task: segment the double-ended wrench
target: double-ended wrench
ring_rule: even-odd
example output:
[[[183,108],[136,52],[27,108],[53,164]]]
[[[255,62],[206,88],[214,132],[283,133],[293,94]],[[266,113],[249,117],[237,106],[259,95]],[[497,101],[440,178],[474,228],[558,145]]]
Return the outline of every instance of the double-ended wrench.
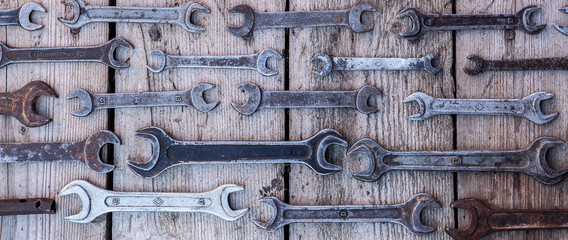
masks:
[[[568,58],[562,57],[547,58],[525,59],[501,60],[486,60],[476,55],[471,55],[466,58],[472,61],[473,67],[466,67],[463,69],[466,74],[471,75],[476,75],[482,73],[486,71],[507,71],[530,70],[568,70]]]
[[[41,96],[57,97],[57,95],[51,87],[44,82],[40,81],[34,81],[29,83],[28,83],[18,90],[4,93],[0,93],[0,115],[6,115],[15,117],[19,122],[28,127],[38,127],[47,124],[51,122],[51,118],[37,114],[35,108],[36,100]]]
[[[32,31],[40,29],[44,26],[31,22],[31,18],[32,12],[36,11],[41,12],[46,12],[46,10],[43,6],[35,2],[31,2],[26,4],[19,8],[6,10],[0,10],[0,25],[3,26],[14,25],[18,25],[23,28],[29,31]]]
[[[365,71],[374,70],[424,70],[432,74],[437,74],[441,69],[433,66],[432,62],[440,57],[434,54],[429,54],[422,58],[366,58],[344,57],[331,57],[328,55],[323,53],[319,53],[312,58],[312,62],[320,61],[324,64],[322,70],[315,71],[315,74],[322,76],[327,76],[333,71],[342,71],[367,70]]]
[[[42,214],[54,214],[56,209],[55,206],[55,202],[53,199],[41,198],[35,198],[31,199],[18,199],[0,200],[0,216],[17,215]]]

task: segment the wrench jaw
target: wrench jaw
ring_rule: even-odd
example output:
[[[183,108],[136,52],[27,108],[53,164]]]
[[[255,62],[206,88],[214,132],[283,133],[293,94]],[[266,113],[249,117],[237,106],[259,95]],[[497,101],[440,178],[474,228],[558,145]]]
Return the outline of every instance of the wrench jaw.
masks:
[[[382,96],[382,94],[380,90],[374,86],[370,85],[367,85],[360,89],[357,94],[356,99],[356,105],[357,109],[362,113],[367,114],[375,113],[379,110],[375,107],[369,105],[370,99],[371,101],[371,96],[375,95],[376,96]]]
[[[264,49],[257,57],[257,68],[260,74],[267,77],[276,75],[280,72],[274,71],[273,71],[267,68],[268,59],[271,57],[275,58],[279,60],[283,57],[276,51],[272,49]]]
[[[37,114],[35,111],[35,107],[37,99],[41,96],[48,96],[57,98],[57,95],[53,89],[49,85],[44,82],[40,81],[32,81],[13,93],[16,97],[18,101],[15,101],[14,110],[12,115],[17,119],[23,124],[28,127],[38,127],[47,124],[51,122],[51,118]]]
[[[565,142],[559,139],[551,137],[541,137],[533,142],[528,150],[530,158],[530,162],[526,173],[532,176],[540,182],[547,185],[555,184],[561,181],[568,176],[568,169],[560,170],[555,170],[550,167],[546,158],[546,154],[549,149],[555,147],[562,146],[566,146]]]
[[[554,23],[554,27],[563,34],[568,36],[568,27],[564,26]],[[559,11],[564,13],[568,14],[568,7],[563,7],[565,8],[560,8]]]
[[[179,22],[182,27],[186,30],[190,32],[195,33],[204,32],[206,29],[201,26],[194,24],[191,20],[192,15],[197,11],[209,14],[211,13],[210,9],[202,3],[192,1],[180,7],[180,19],[178,19]]]
[[[410,232],[411,232],[417,235],[421,235],[435,231],[436,231],[436,228],[424,225],[422,223],[420,218],[422,210],[427,207],[440,208],[441,207],[430,194],[421,193],[413,196],[413,197],[403,204],[403,214],[402,221],[397,222],[406,227]]]
[[[472,76],[477,75],[483,72],[484,64],[484,59],[477,55],[470,55],[466,58],[468,59],[472,62],[473,66],[472,68],[464,67],[464,69],[463,69],[465,73]]]
[[[451,206],[453,208],[460,208],[466,210],[470,214],[469,222],[468,226],[464,229],[461,230],[453,228],[446,228],[446,233],[455,239],[478,239],[489,234],[493,232],[489,224],[488,220],[491,213],[491,209],[490,209],[477,199],[461,199],[452,203]]]
[[[45,8],[39,4],[34,2],[30,2],[21,7],[18,13],[18,17],[19,25],[23,28],[29,31],[32,31],[40,29],[44,26],[43,25],[34,23],[31,22],[31,15],[33,11],[46,12]]]
[[[160,64],[156,66],[153,66],[147,65],[147,69],[151,71],[151,72],[158,73],[162,71],[166,68],[167,61],[167,57],[165,53],[161,50],[155,50],[151,52],[150,51],[149,55],[156,57],[159,59]]]
[[[318,53],[313,57],[311,61],[313,62],[320,61],[323,63],[323,67],[322,70],[317,70],[316,69],[315,74],[321,76],[326,76],[330,74],[333,69],[333,62],[330,56],[324,53]]]
[[[241,209],[237,210],[232,209],[229,204],[229,195],[234,192],[242,191],[245,188],[232,184],[227,184],[221,186],[214,190],[209,193],[212,197],[213,204],[211,209],[209,209],[209,213],[210,213],[228,221],[234,221],[240,218],[248,212],[248,208]]]
[[[368,3],[364,2],[360,2],[358,3],[352,7],[349,13],[349,24],[351,28],[353,31],[358,33],[365,32],[373,30],[374,26],[374,24],[370,23],[366,25],[362,23],[361,19],[363,12],[375,12],[377,11],[375,7]]]
[[[120,144],[120,140],[115,134],[111,132],[106,130],[102,130],[94,133],[90,136],[85,141],[83,152],[83,160],[88,167],[93,171],[99,173],[107,173],[113,171],[115,167],[112,165],[104,163],[100,158],[99,153],[102,147],[106,144]]]
[[[424,18],[424,14],[417,9],[415,8],[408,8],[402,11],[401,11],[397,17],[398,18],[402,18],[406,17],[410,18],[412,25],[412,29],[409,31],[401,33],[399,35],[404,38],[410,40],[415,40],[417,39],[423,34],[422,29],[422,23]]]
[[[134,49],[133,45],[124,39],[122,38],[115,38],[106,43],[102,45],[100,45],[104,47],[106,53],[101,60],[101,62],[112,68],[117,69],[122,69],[127,68],[130,66],[128,63],[116,60],[114,56],[115,52],[118,47],[125,47],[130,49]]]
[[[326,158],[325,154],[329,146],[333,145],[337,145],[345,147],[348,147],[348,143],[345,141],[340,133],[334,130],[330,129],[324,129],[309,139],[306,140],[307,145],[309,145],[313,151],[311,155],[304,163],[310,167],[313,171],[321,175],[328,175],[342,170],[343,169],[339,166],[329,163]]]
[[[247,5],[238,5],[228,10],[229,13],[239,13],[244,15],[244,20],[243,24],[239,27],[227,27],[228,31],[235,36],[240,37],[241,37],[246,40],[250,40],[252,36],[253,29],[255,20],[255,13],[253,9],[249,6]]]
[[[428,72],[433,75],[437,74],[441,69],[438,67],[434,67],[433,62],[439,59],[439,56],[435,54],[428,54],[427,56],[423,58],[424,65],[424,69]]]
[[[383,160],[385,156],[390,155],[390,151],[385,149],[373,140],[368,138],[364,138],[355,143],[347,152],[347,157],[350,159],[354,159],[356,156],[361,155],[369,161],[369,167],[364,171],[359,173],[353,174],[353,177],[360,181],[371,182],[376,181],[380,178],[387,172],[391,170],[389,166],[385,164]]]
[[[78,29],[80,28],[88,22],[89,18],[86,14],[81,14],[86,12],[86,7],[87,7],[84,1],[82,0],[64,0],[63,4],[70,7],[72,12],[73,12],[73,18],[71,19],[66,19],[62,17],[58,17],[58,20],[64,25],[72,29]]]
[[[73,116],[81,117],[89,115],[92,112],[93,108],[92,96],[91,93],[83,89],[76,89],[68,95],[66,99],[68,100],[76,98],[79,98],[83,106],[83,108],[79,110],[75,111],[71,113]]]
[[[175,140],[168,136],[166,132],[160,128],[156,127],[149,127],[138,131],[133,135],[135,136],[148,139],[151,143],[153,152],[151,157],[149,161],[145,163],[140,163],[128,160],[127,159],[127,163],[131,169],[133,171],[138,175],[144,178],[152,178],[157,176],[168,168],[181,164],[180,162],[174,162],[170,160],[167,156],[167,149]]]
[[[238,112],[244,115],[250,115],[254,113],[259,107],[261,102],[262,96],[262,92],[258,86],[256,84],[252,83],[244,83],[237,86],[238,89],[243,92],[247,92],[248,94],[248,98],[245,104],[242,105],[234,103],[231,104],[234,109]]]
[[[59,196],[61,197],[73,194],[77,194],[82,204],[82,208],[80,212],[74,215],[68,216],[64,218],[65,220],[76,223],[88,223],[92,221],[102,214],[106,213],[104,211],[105,207],[101,206],[99,207],[93,206],[94,202],[100,202],[93,199],[99,196],[103,196],[106,191],[97,187],[86,181],[82,180],[77,180],[72,182],[67,185],[60,191]]]
[[[420,92],[416,92],[408,97],[402,102],[404,103],[408,103],[414,101],[419,105],[419,113],[409,116],[408,119],[417,121],[420,120],[424,120],[432,116],[433,115],[430,109],[435,99],[432,97],[424,93]]]
[[[546,28],[546,24],[540,25],[536,25],[532,20],[533,13],[538,11],[542,8],[534,5],[532,5],[524,8],[517,13],[517,16],[521,19],[522,23],[522,29],[526,32],[530,34],[535,34],[539,33],[544,29]]]
[[[527,103],[527,111],[525,111],[523,116],[533,122],[541,125],[548,123],[553,120],[557,117],[559,113],[547,114],[542,113],[541,104],[542,101],[551,99],[555,96],[553,94],[544,92],[538,92],[530,95],[522,99],[523,102]]]
[[[191,92],[191,96],[192,104],[196,109],[202,112],[209,112],[219,104],[219,102],[207,103],[204,98],[204,93],[205,91],[216,87],[214,85],[207,83],[200,83],[198,84],[192,88]]]
[[[263,230],[270,231],[274,231],[286,225],[290,224],[290,222],[284,219],[283,212],[289,208],[289,205],[283,202],[279,199],[274,197],[266,197],[268,198],[263,198],[259,200],[260,203],[264,203],[270,205],[273,209],[273,215],[271,219],[267,222],[262,222],[257,220],[253,220],[253,223]]]

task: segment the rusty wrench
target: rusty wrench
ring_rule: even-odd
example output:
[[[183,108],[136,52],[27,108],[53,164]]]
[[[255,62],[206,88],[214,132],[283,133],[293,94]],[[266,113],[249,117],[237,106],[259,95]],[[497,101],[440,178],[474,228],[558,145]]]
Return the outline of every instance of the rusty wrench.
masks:
[[[39,24],[33,23],[30,21],[32,12],[37,11],[42,12],[46,12],[46,10],[43,6],[35,2],[31,2],[26,4],[19,8],[6,10],[0,10],[0,25],[4,26],[11,25],[18,25],[27,30],[30,31],[41,29],[43,26]]]
[[[369,105],[369,98],[373,95],[381,96],[381,92],[376,87],[369,85],[363,87],[359,90],[351,91],[262,91],[256,84],[250,83],[245,83],[237,86],[239,90],[247,92],[249,96],[245,104],[241,105],[232,102],[233,108],[240,113],[246,115],[251,115],[258,109],[281,108],[339,108],[343,107],[356,108],[362,113],[368,114],[376,112],[376,108]]]
[[[547,25],[540,25],[536,26],[532,21],[531,17],[533,13],[540,10],[542,8],[532,5],[524,8],[517,13],[509,14],[470,15],[452,14],[425,14],[414,8],[407,8],[399,13],[398,18],[409,17],[412,23],[412,29],[407,32],[399,33],[400,36],[409,40],[414,40],[420,37],[424,32],[429,31],[467,30],[472,29],[493,29],[497,30],[520,29],[529,34],[536,34],[542,31]]]
[[[15,215],[43,214],[55,214],[55,203],[53,199],[41,198],[34,198],[32,199],[20,199],[0,200],[0,216]]]
[[[432,61],[438,59],[438,56],[434,54],[429,54],[425,57],[421,58],[365,58],[343,57],[331,57],[328,55],[323,53],[319,53],[312,58],[312,62],[319,61],[323,62],[323,69],[314,72],[320,76],[327,76],[333,71],[358,70],[425,70],[431,74],[435,74],[439,72],[440,68],[432,66]]]
[[[568,58],[559,57],[551,58],[524,59],[506,60],[485,60],[479,56],[475,55],[471,55],[466,58],[473,62],[473,67],[466,67],[463,69],[466,74],[471,75],[476,75],[486,71],[506,71],[529,70],[568,70]]]
[[[25,85],[18,90],[5,93],[0,93],[0,115],[6,115],[13,116],[24,125],[28,127],[36,127],[44,125],[52,121],[49,117],[40,115],[35,112],[35,105],[36,101],[39,96],[46,96],[57,97],[57,95],[51,87],[44,82],[40,81],[34,81]]]
[[[322,130],[311,138],[303,141],[266,141],[262,142],[242,141],[179,141],[172,138],[163,130],[157,127],[150,127],[138,131],[134,135],[150,140],[153,147],[153,154],[149,162],[142,163],[127,161],[131,169],[138,175],[145,178],[155,177],[167,169],[176,165],[189,164],[247,163],[297,163],[304,164],[320,175],[327,175],[340,171],[341,167],[328,163],[324,154],[330,145],[339,145],[347,148],[347,143],[337,131],[329,129]]]
[[[299,12],[255,12],[249,5],[239,5],[229,9],[229,13],[239,13],[244,15],[244,23],[239,27],[228,27],[229,32],[234,35],[246,39],[251,39],[253,30],[272,28],[316,27],[323,26],[348,26],[355,32],[366,32],[373,29],[373,24],[362,24],[361,19],[362,13],[367,11],[376,13],[376,9],[370,4],[365,2],[359,2],[350,9],[345,10],[323,11]]]

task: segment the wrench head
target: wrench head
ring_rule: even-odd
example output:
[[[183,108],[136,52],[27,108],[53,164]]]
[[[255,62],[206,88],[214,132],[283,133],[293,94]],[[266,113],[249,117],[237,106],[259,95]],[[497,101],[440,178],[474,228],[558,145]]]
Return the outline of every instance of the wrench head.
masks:
[[[369,85],[362,87],[358,92],[356,98],[356,106],[358,110],[362,113],[366,114],[370,114],[378,111],[379,110],[375,107],[369,105],[370,99],[371,101],[371,96],[382,96],[382,94],[380,90],[374,86],[370,85]]]
[[[489,217],[492,213],[492,210],[485,205],[480,201],[476,199],[461,199],[452,203],[451,206],[453,208],[460,208],[465,210],[470,214],[469,222],[468,226],[464,229],[461,230],[453,228],[446,228],[446,233],[455,239],[478,239],[489,234],[493,232],[493,230],[490,225],[488,221]]]
[[[402,18],[406,17],[410,18],[412,25],[412,26],[411,30],[398,34],[402,37],[409,40],[413,40],[417,39],[423,34],[422,27],[423,20],[424,16],[424,14],[417,9],[415,8],[407,8],[400,12],[397,16],[397,18]]]
[[[544,184],[555,184],[561,181],[568,176],[568,169],[556,170],[550,167],[547,160],[546,155],[547,151],[551,148],[559,146],[566,146],[565,142],[559,139],[552,137],[541,137],[533,142],[528,150],[530,158],[530,163],[527,169],[526,173],[531,176],[532,176],[540,182]]]
[[[44,25],[33,23],[31,21],[31,15],[33,11],[46,12],[45,8],[39,4],[34,2],[30,2],[21,7],[19,11],[18,16],[19,25],[23,28],[30,31],[41,29]]]
[[[547,114],[543,114],[541,107],[541,102],[545,100],[551,99],[555,96],[553,94],[544,92],[538,92],[530,95],[522,99],[524,101],[528,104],[528,110],[524,113],[524,117],[538,124],[544,124],[548,123],[553,120],[557,117],[559,113]]]
[[[240,218],[248,212],[248,208],[234,210],[230,207],[229,200],[229,196],[231,193],[241,191],[245,189],[241,186],[238,186],[233,184],[227,184],[218,187],[210,192],[214,196],[219,199],[213,199],[213,201],[219,201],[219,204],[215,205],[219,207],[214,207],[210,213],[222,218],[223,219],[229,221],[234,221]]]
[[[170,160],[167,156],[167,149],[171,142],[176,141],[170,137],[163,129],[156,127],[147,127],[149,128],[142,129],[136,132],[134,135],[135,136],[148,139],[151,143],[153,152],[151,157],[149,161],[145,163],[140,163],[128,160],[127,159],[127,163],[133,172],[138,175],[145,178],[152,178],[157,176],[164,171],[169,168],[179,164]]]
[[[385,156],[389,155],[390,151],[387,150],[381,146],[373,140],[368,138],[365,138],[358,141],[349,149],[347,153],[347,157],[351,159],[355,159],[355,157],[360,156],[367,159],[369,163],[369,167],[364,171],[359,173],[353,174],[353,177],[359,180],[369,182],[376,181],[381,177],[387,172],[391,170],[389,166],[385,164],[383,160]]]
[[[60,197],[69,195],[73,194],[77,194],[82,203],[82,207],[80,212],[74,215],[68,216],[64,218],[65,220],[76,223],[88,223],[92,221],[104,213],[102,206],[97,208],[98,207],[93,206],[93,199],[104,194],[105,190],[103,190],[86,181],[82,180],[77,180],[72,182],[67,185],[60,191],[59,195]]]
[[[89,92],[83,89],[76,89],[68,95],[66,99],[68,100],[76,98],[79,98],[83,106],[83,108],[79,110],[75,111],[71,113],[74,117],[75,116],[81,117],[86,116],[91,113],[93,109],[92,96]]]
[[[151,52],[150,51],[149,55],[156,57],[159,59],[160,64],[156,66],[153,66],[147,65],[147,69],[151,71],[152,72],[157,73],[162,71],[165,69],[167,61],[166,54],[161,50],[155,50]]]
[[[66,26],[71,28],[73,29],[77,29],[81,27],[87,23],[88,17],[84,14],[82,13],[86,13],[86,9],[85,11],[86,6],[85,2],[82,0],[64,0],[63,3],[66,6],[70,7],[71,11],[73,12],[73,16],[71,19],[67,19],[62,17],[58,17],[58,21],[59,21]]]
[[[120,139],[113,133],[106,130],[102,130],[94,133],[85,140],[83,152],[83,160],[88,167],[93,171],[99,173],[107,173],[113,171],[115,167],[112,165],[104,163],[100,158],[99,153],[102,147],[106,144],[120,144]]]
[[[28,127],[38,127],[46,124],[51,122],[51,118],[37,114],[35,111],[35,105],[37,100],[40,96],[44,96],[57,97],[57,95],[53,89],[49,85],[42,81],[33,81],[28,83],[18,90],[11,92],[17,100],[18,99],[12,107],[12,115],[17,119],[23,124]]]
[[[191,97],[193,106],[198,110],[202,112],[209,112],[219,104],[219,102],[207,103],[204,98],[204,93],[205,91],[216,87],[214,85],[207,83],[200,83],[198,84],[192,88],[191,93]]]
[[[321,175],[328,175],[343,170],[340,166],[335,165],[328,162],[325,155],[327,150],[329,146],[333,145],[337,145],[345,147],[348,147],[348,143],[345,141],[340,133],[332,129],[324,129],[306,141],[313,151],[309,159],[304,163],[310,167],[313,171]]]
[[[231,13],[239,13],[244,15],[244,20],[243,24],[239,27],[227,27],[228,31],[235,36],[248,40],[252,37],[252,31],[254,26],[255,18],[255,13],[253,9],[249,6],[247,5],[238,5],[228,10],[230,14]]]
[[[436,74],[441,70],[439,67],[434,67],[433,62],[439,59],[439,56],[435,54],[429,54],[423,58],[424,60],[424,69],[431,74],[435,75]]]
[[[526,32],[530,34],[535,34],[539,33],[544,29],[546,28],[546,24],[541,25],[537,25],[532,21],[532,17],[533,13],[538,11],[542,8],[534,5],[531,5],[524,8],[517,13],[517,16],[519,16],[521,20],[522,24],[522,29]]]
[[[472,76],[475,75],[482,73],[484,68],[484,59],[477,55],[470,55],[466,58],[469,59],[472,63],[473,67],[464,67],[464,69],[463,69],[465,73]]]
[[[285,220],[283,214],[286,209],[290,206],[279,199],[275,197],[267,197],[259,200],[260,204],[261,203],[267,204],[271,206],[273,210],[273,214],[271,219],[267,222],[262,222],[257,220],[253,220],[253,223],[258,226],[258,227],[267,231],[274,231],[290,223]]]
[[[330,56],[324,53],[318,53],[313,57],[311,61],[313,62],[320,61],[323,63],[323,67],[321,70],[317,70],[316,69],[315,74],[321,76],[326,76],[330,74],[333,69],[333,62]]]
[[[424,120],[432,116],[431,112],[429,110],[435,99],[435,98],[432,97],[424,93],[420,92],[416,92],[408,97],[402,102],[404,103],[408,103],[414,101],[419,104],[419,113],[409,116],[408,119],[413,120]]]
[[[184,15],[183,22],[182,26],[188,31],[194,33],[204,32],[205,30],[206,29],[201,26],[197,25],[191,21],[191,18],[194,13],[198,11],[208,14],[212,13],[211,12],[209,8],[203,4],[199,2],[190,1],[185,5],[181,7],[183,8],[187,8]]]
[[[104,56],[101,60],[101,62],[114,69],[120,69],[127,68],[131,65],[125,62],[119,61],[115,58],[115,52],[118,47],[125,47],[130,49],[134,49],[133,45],[124,39],[122,38],[115,38],[106,43],[102,45],[101,45],[104,49],[105,52]]]
[[[568,27],[564,26],[554,23],[554,27],[563,34],[566,35],[568,35]],[[565,8],[561,8],[558,10],[564,13],[568,14],[568,7],[563,7]]]
[[[420,218],[422,210],[427,207],[439,208],[441,207],[431,195],[425,193],[421,193],[413,196],[413,197],[403,204],[402,203],[403,215],[399,223],[400,223],[411,232],[418,235],[421,235],[435,231],[436,231],[436,228],[424,225],[421,221],[421,218]]]
[[[362,23],[361,18],[363,12],[375,12],[377,11],[375,7],[368,3],[364,2],[358,2],[358,3],[354,5],[351,9],[349,13],[349,24],[351,28],[354,32],[359,32],[357,33],[371,31],[374,27],[374,25],[372,21],[366,25]]]
[[[244,115],[250,115],[254,113],[259,107],[261,102],[262,95],[262,91],[260,89],[256,84],[252,83],[244,83],[237,86],[237,87],[240,91],[248,93],[248,98],[245,104],[242,105],[234,103],[231,104],[234,109],[238,112]]]
[[[260,53],[258,54],[257,61],[257,68],[260,73],[264,76],[273,76],[278,74],[278,72],[274,71],[271,70],[267,68],[268,59],[271,57],[275,58],[279,60],[283,57],[276,51],[272,49],[265,49]]]

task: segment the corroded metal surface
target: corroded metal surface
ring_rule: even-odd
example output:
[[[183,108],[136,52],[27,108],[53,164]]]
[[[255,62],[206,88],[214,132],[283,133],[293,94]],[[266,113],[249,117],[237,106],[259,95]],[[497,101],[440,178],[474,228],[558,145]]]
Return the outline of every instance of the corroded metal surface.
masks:
[[[55,214],[55,202],[53,199],[41,198],[31,198],[29,199],[20,199],[0,200],[0,216],[15,215],[43,214]]]
[[[329,55],[322,53],[318,53],[312,58],[312,62],[320,61],[324,64],[322,70],[315,71],[315,74],[322,76],[328,76],[332,71],[377,70],[424,70],[432,74],[437,74],[441,69],[433,66],[432,62],[438,58],[438,56],[434,54],[429,54],[425,57],[421,58],[366,58],[344,57],[330,57]]]
[[[57,97],[57,95],[51,87],[44,82],[40,81],[34,81],[25,85],[18,90],[12,92],[0,93],[0,115],[7,115],[15,117],[19,121],[26,126],[31,127],[36,127],[44,125],[51,122],[51,118],[37,114],[35,111],[35,104],[38,97],[45,96]]]
[[[561,57],[551,58],[525,59],[499,60],[486,60],[476,55],[471,55],[467,58],[472,61],[473,67],[465,67],[463,71],[469,75],[476,75],[482,73],[486,71],[507,71],[530,70],[568,70],[568,58]]]

